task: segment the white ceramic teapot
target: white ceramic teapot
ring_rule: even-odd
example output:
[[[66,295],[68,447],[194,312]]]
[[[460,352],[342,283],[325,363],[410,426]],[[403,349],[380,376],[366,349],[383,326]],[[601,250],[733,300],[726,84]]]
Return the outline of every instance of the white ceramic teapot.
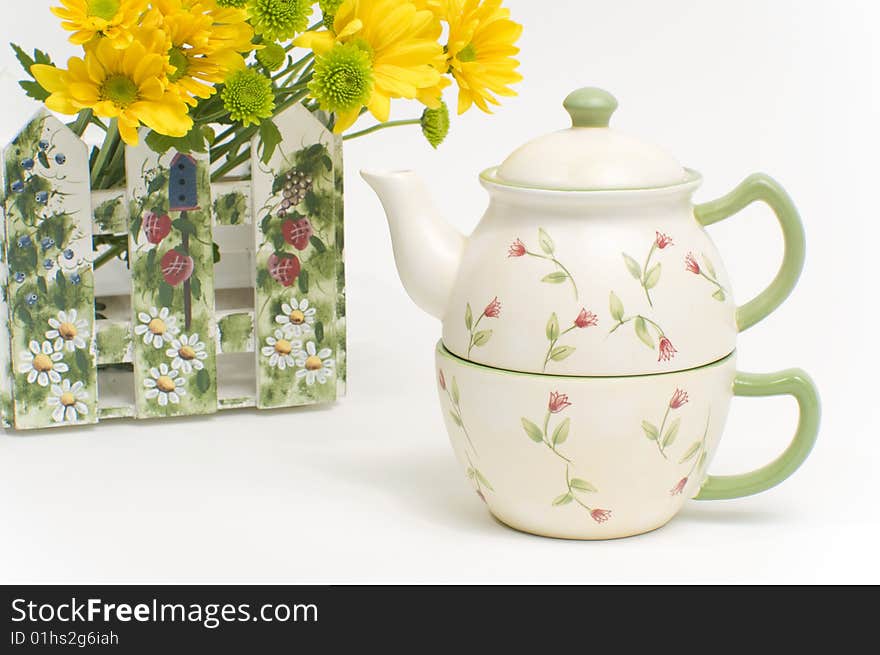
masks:
[[[409,294],[420,307],[443,321],[443,338],[437,348],[438,378],[447,426],[456,452],[475,488],[498,519],[520,529],[546,535],[579,538],[609,538],[639,533],[662,525],[678,511],[684,497],[727,498],[751,494],[777,484],[797,468],[810,451],[818,429],[819,399],[807,375],[797,370],[762,376],[735,373],[736,334],[768,316],[792,291],[804,262],[804,234],[797,212],[784,190],[767,175],[752,175],[727,197],[695,207],[691,198],[701,179],[663,150],[608,127],[617,100],[601,89],[587,88],[573,92],[564,102],[574,126],[526,143],[497,167],[483,172],[480,180],[491,196],[489,209],[468,239],[436,216],[421,181],[411,172],[362,173],[381,198],[388,216],[398,270]],[[732,395],[795,395],[802,411],[797,435],[784,455],[768,467],[744,476],[707,477],[705,470],[716,448]],[[737,308],[721,257],[703,227],[735,214],[753,201],[765,201],[774,211],[784,232],[785,254],[779,273],[763,294]]]

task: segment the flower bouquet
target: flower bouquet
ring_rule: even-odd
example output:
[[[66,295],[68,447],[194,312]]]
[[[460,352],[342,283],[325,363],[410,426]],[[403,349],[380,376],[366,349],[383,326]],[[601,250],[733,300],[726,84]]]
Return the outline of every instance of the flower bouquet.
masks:
[[[280,407],[331,401],[345,388],[345,333],[342,207],[342,141],[405,125],[417,126],[435,149],[449,132],[450,118],[442,93],[456,85],[458,114],[475,106],[488,113],[519,79],[516,42],[522,29],[497,0],[59,0],[51,10],[83,52],[60,66],[45,52],[12,46],[28,77],[20,83],[25,92],[53,112],[74,117],[65,124],[44,110],[31,120],[3,151],[6,265],[0,275],[4,301],[0,309],[0,361],[3,422],[22,428],[79,423],[120,416],[150,417],[209,413],[234,406]],[[223,355],[249,357],[254,369],[251,381],[224,384]],[[230,287],[253,287],[252,305],[230,304],[219,294]],[[392,100],[404,100],[420,108],[417,117],[391,120]],[[221,280],[229,261],[248,261],[246,280]],[[105,265],[113,274],[95,274]]]

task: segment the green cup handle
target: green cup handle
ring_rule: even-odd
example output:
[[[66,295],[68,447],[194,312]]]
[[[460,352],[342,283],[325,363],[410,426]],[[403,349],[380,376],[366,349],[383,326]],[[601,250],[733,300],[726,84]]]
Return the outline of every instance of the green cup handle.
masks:
[[[695,207],[695,216],[702,225],[707,226],[728,218],[756,201],[763,201],[774,211],[782,229],[784,244],[784,256],[780,269],[772,282],[762,293],[737,309],[736,317],[737,327],[741,332],[761,321],[774,311],[788,296],[795,286],[803,268],[805,255],[805,237],[802,223],[797,210],[788,194],[775,180],[764,174],[756,174],[748,177],[735,189],[724,197]]]
[[[759,397],[790,395],[796,399],[799,409],[799,419],[794,438],[782,455],[768,465],[748,473],[729,476],[708,476],[695,499],[700,500],[729,499],[753,495],[778,485],[798,469],[806,459],[815,444],[820,420],[820,401],[815,385],[807,374],[799,369],[790,369],[768,374],[737,373],[734,383],[734,396]]]

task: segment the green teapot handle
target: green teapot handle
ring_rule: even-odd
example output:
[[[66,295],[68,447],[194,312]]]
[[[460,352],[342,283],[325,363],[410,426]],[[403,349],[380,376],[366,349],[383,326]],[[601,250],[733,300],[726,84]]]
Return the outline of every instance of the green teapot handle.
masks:
[[[766,374],[737,373],[734,383],[734,396],[759,397],[790,395],[797,400],[799,411],[799,419],[794,438],[782,455],[768,465],[746,474],[723,476],[707,476],[695,500],[712,500],[738,498],[759,493],[781,483],[798,469],[812,450],[817,437],[821,411],[818,392],[808,374],[798,368]]]
[[[784,244],[784,255],[780,269],[771,284],[756,297],[737,309],[736,318],[738,330],[742,332],[767,317],[785,300],[794,288],[803,269],[805,256],[805,237],[802,223],[797,210],[789,196],[779,183],[765,174],[755,174],[748,177],[730,193],[721,198],[695,207],[695,216],[702,225],[707,226],[728,218],[754,202],[763,201],[774,211],[782,229]]]

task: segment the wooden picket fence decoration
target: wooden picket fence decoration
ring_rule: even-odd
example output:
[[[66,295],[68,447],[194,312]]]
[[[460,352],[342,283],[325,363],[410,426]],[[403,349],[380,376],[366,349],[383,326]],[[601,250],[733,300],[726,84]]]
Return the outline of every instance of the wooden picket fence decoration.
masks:
[[[257,138],[251,145],[251,178],[210,183],[209,154],[154,153],[145,143],[125,149],[126,188],[91,191],[88,146],[62,123],[44,110],[37,114],[2,151],[3,214],[0,223],[0,413],[4,426],[25,429],[93,423],[110,418],[151,418],[206,414],[239,407],[280,408],[331,402],[345,393],[346,357],[342,143],[314,115],[298,104],[275,119],[283,138],[268,164],[261,163]],[[99,271],[94,270],[93,236],[128,235],[128,265],[118,260]],[[214,266],[218,242],[221,263]]]

